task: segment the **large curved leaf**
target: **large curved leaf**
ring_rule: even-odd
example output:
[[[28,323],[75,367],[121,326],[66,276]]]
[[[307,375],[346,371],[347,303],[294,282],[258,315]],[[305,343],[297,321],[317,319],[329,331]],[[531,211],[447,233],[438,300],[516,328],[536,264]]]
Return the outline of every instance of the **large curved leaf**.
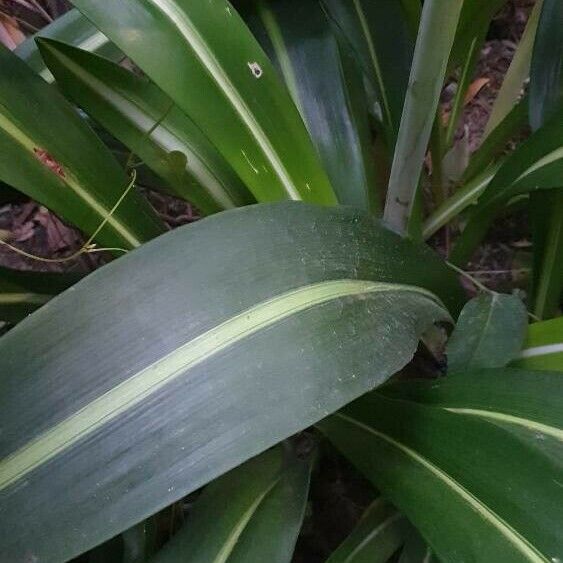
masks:
[[[368,103],[364,93],[361,72],[347,45],[338,39],[332,31],[332,27],[318,0],[307,2],[300,0],[260,0],[242,14],[271,60],[275,63],[301,114],[319,154],[341,204],[352,205],[367,210],[379,207],[374,186],[376,181],[370,131],[368,121]]]
[[[335,196],[298,112],[271,63],[238,14],[227,0],[214,0],[210,2],[194,2],[190,0],[134,0],[117,3],[113,0],[72,0],[74,4],[117,45],[199,126],[244,181],[259,202],[289,199],[331,204],[336,202]]]
[[[42,272],[29,272],[0,267],[0,321],[14,323],[18,322],[37,309],[59,293],[67,289],[76,283],[82,278],[84,274],[66,274]]]
[[[421,532],[439,558],[446,561],[472,561],[549,562],[562,558],[563,540],[560,523],[563,518],[563,491],[560,482],[563,465],[563,398],[561,394],[561,374],[550,372],[529,372],[506,368],[471,372],[432,381],[413,381],[394,384],[366,396],[319,424],[322,430],[406,515]]]
[[[0,167],[0,179],[30,196],[89,234],[96,231],[125,191],[130,181],[108,150],[55,88],[42,80],[22,61],[12,53],[0,47]],[[109,247],[133,248],[161,233],[165,227],[147,202],[136,191],[131,191],[110,218],[96,239],[103,245]]]
[[[292,451],[279,446],[251,460],[211,483],[197,500],[187,522],[151,563],[246,563],[251,562],[290,563],[305,511],[312,465],[312,457],[305,461],[299,460]]]
[[[563,316],[558,318],[531,324],[528,329],[528,334],[525,342],[524,347],[519,356],[513,363],[514,366],[530,369],[557,370],[563,372]]]
[[[105,59],[54,41],[38,40],[40,47],[47,64],[57,79],[58,86],[75,102],[114,136],[127,146],[169,184],[176,194],[194,203],[202,213],[208,214],[250,203],[253,199],[242,182],[197,126],[175,106],[171,100],[150,82]]]
[[[457,279],[434,253],[383,229],[375,220],[349,209],[282,203],[227,211],[171,232],[97,271],[35,313],[0,340],[0,456],[0,491],[3,509],[0,515],[0,550],[14,563],[31,553],[46,561],[67,559],[129,527],[280,440],[312,424],[387,379],[411,359],[422,331],[448,315],[428,290],[432,290],[456,311],[460,294]]]

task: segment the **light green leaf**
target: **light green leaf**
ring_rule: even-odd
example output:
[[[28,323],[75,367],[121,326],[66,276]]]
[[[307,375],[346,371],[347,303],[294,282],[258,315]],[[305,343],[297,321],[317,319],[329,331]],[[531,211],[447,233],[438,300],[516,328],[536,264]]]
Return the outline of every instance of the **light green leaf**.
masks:
[[[456,314],[461,295],[457,279],[433,252],[385,230],[377,221],[350,208],[330,208],[293,202],[247,207],[218,214],[165,235],[97,271],[28,318],[0,340],[0,377],[1,477],[0,550],[12,562],[30,554],[45,560],[66,560],[119,533],[265,449],[312,424],[387,379],[413,357],[419,336],[437,321],[448,320],[448,315],[433,293],[440,295]]]
[[[53,82],[54,78],[44,62],[36,43],[36,38],[50,38],[71,45],[90,52],[99,54],[109,59],[117,61],[124,57],[120,50],[111,43],[109,39],[94,26],[76,9],[72,9],[40,30],[18,46],[14,52],[23,60],[38,74],[48,82]]]
[[[563,468],[563,399],[561,393],[561,374],[550,372],[530,372],[506,368],[494,370],[473,371],[436,380],[407,381],[387,386],[362,398],[319,424],[320,428],[343,453],[399,508],[420,531],[441,561],[472,561],[551,562],[562,557],[563,538],[560,523],[563,517],[563,492],[560,481]],[[530,502],[534,508],[534,517],[530,518]]]
[[[250,203],[253,198],[231,168],[194,123],[180,111],[166,95],[148,81],[105,59],[60,43],[39,40],[40,48],[47,63],[57,78],[57,83],[64,93],[137,155],[157,174],[164,179],[177,195],[194,203],[202,213],[208,214]]]
[[[363,87],[361,72],[348,46],[335,36],[328,19],[319,2],[304,2],[300,0],[258,0],[252,7],[243,13],[245,19],[284,80],[305,123],[341,204],[350,205],[367,210],[379,207],[375,186],[376,179],[368,119],[368,106]]]
[[[514,366],[529,369],[537,369],[554,370],[563,372],[563,316],[558,318],[546,321],[531,324],[528,328],[528,332],[524,347],[519,356],[513,363]]]
[[[131,191],[111,217],[110,212],[130,184],[130,180],[107,149],[59,92],[36,75],[26,64],[4,48],[0,47],[0,64],[2,68],[0,75],[0,179],[23,192],[89,234],[93,234],[109,215],[107,223],[96,238],[104,247],[134,248],[164,231],[164,226],[148,203],[136,191]]]
[[[297,110],[269,60],[238,14],[227,0],[214,0],[210,2],[194,2],[190,0],[137,0],[116,3],[112,0],[73,0],[73,4],[79,9],[136,63],[202,130],[246,184],[258,201],[301,200],[325,204],[336,204],[336,198]]]
[[[186,523],[151,563],[247,563],[251,561],[274,563],[290,563],[305,511],[312,465],[312,457],[307,461],[298,460],[294,453],[279,446],[247,462],[211,483],[197,500]]]
[[[461,313],[447,346],[448,369],[453,372],[464,371],[476,368],[489,368],[502,367],[508,364],[520,352],[525,337],[527,324],[527,312],[522,302],[516,295],[481,294],[467,303]]]
[[[427,0],[424,4],[405,101],[391,172],[384,214],[385,221],[397,232],[405,232],[412,217],[417,187],[438,104],[457,24],[463,0]]]
[[[326,563],[385,563],[403,544],[406,536],[412,527],[404,515],[380,497],[370,505],[353,531],[329,558]]]

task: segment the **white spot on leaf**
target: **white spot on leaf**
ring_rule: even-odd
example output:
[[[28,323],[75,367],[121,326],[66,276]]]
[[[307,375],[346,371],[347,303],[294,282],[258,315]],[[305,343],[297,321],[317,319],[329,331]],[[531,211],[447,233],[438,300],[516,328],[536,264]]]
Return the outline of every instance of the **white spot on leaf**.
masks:
[[[248,66],[255,78],[259,79],[263,75],[263,71],[260,65],[256,62],[248,62],[247,64]]]

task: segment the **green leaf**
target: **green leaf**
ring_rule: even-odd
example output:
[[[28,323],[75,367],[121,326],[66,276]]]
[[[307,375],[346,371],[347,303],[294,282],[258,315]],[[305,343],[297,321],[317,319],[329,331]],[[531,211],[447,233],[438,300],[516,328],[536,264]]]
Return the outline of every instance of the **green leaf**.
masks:
[[[543,4],[533,48],[530,75],[530,102],[529,106],[530,118],[530,123],[533,129],[538,129],[546,120],[563,102],[563,4],[558,0],[543,0]]]
[[[563,265],[560,258],[563,248],[563,193],[536,193],[530,197],[530,214],[534,247],[533,290],[533,311],[540,318],[549,317],[556,312],[563,289]],[[555,0],[544,0],[533,50],[530,78],[530,123],[533,129],[537,129],[563,105],[563,4]]]
[[[447,346],[448,369],[453,372],[470,370],[476,368],[492,368],[505,366],[515,357],[521,349],[525,337],[527,324],[527,312],[521,300],[513,295],[495,294],[483,294],[473,299],[466,304],[461,313]]]
[[[304,2],[300,0],[258,0],[251,9],[243,13],[245,19],[270,58],[275,64],[301,114],[341,204],[350,205],[367,210],[378,206],[375,189],[376,178],[371,145],[371,135],[368,123],[368,105],[363,88],[362,77],[358,66],[347,45],[343,45],[333,33],[329,20],[318,1]]]
[[[348,208],[333,208],[290,202],[241,208],[210,217],[168,233],[98,270],[0,338],[0,376],[1,478],[0,551],[13,562],[30,553],[44,560],[65,560],[117,534],[281,440],[301,430],[384,381],[412,358],[420,335],[436,322],[449,317],[432,293],[437,293],[456,314],[461,295],[456,277],[432,251],[385,230],[375,219]]]
[[[532,52],[542,4],[543,0],[537,0],[533,8],[520,41],[496,98],[488,120],[483,133],[483,141],[501,123],[521,97],[524,84],[530,73],[530,65],[532,56]]]
[[[563,398],[560,392],[561,374],[550,372],[530,372],[506,368],[470,372],[437,380],[402,382],[368,395],[320,423],[320,428],[343,453],[398,506],[420,531],[441,561],[521,561],[548,562],[561,558],[563,539],[560,523],[563,517],[563,495],[560,483],[563,455]],[[534,509],[534,517],[530,518],[531,501]]]
[[[531,324],[528,328],[528,332],[524,347],[519,356],[513,363],[514,366],[530,369],[554,370],[563,372],[563,316],[558,318],[546,321]]]
[[[433,555],[430,548],[417,531],[413,529],[406,541],[403,549],[399,558],[398,563],[435,563],[437,560]]]
[[[179,110],[168,97],[150,82],[105,59],[54,41],[38,40],[45,60],[57,78],[57,83],[64,93],[138,156],[157,174],[164,179],[177,195],[194,203],[203,213],[208,214],[250,203],[252,198],[236,174],[194,123]]]
[[[416,17],[412,2],[402,3],[395,0],[385,0],[375,3],[368,0],[321,0],[322,5],[350,44],[372,88],[377,94],[381,115],[381,120],[385,128],[388,146],[392,149],[395,143],[399,127],[413,54],[414,45],[412,29],[412,19]]]
[[[403,545],[406,535],[413,528],[406,518],[395,508],[380,497],[370,505],[353,531],[329,558],[326,563],[385,563]]]
[[[453,67],[459,65],[465,60],[473,42],[478,36],[487,31],[494,16],[507,2],[507,0],[472,0],[463,2],[450,59],[450,65]]]
[[[67,274],[21,271],[0,267],[0,321],[16,323],[43,305],[53,297],[76,283],[82,278],[83,274]]]
[[[420,175],[438,104],[457,24],[463,0],[425,0],[405,101],[391,172],[384,214],[385,221],[397,232],[405,232],[412,218],[416,193]]]
[[[211,2],[194,2],[186,0],[136,0],[116,3],[112,0],[72,0],[74,4],[117,45],[198,125],[242,179],[259,202],[285,199],[302,200],[325,204],[336,204],[336,198],[297,110],[269,60],[240,17],[227,0],[215,0]]]
[[[542,127],[535,132],[512,153],[503,163],[479,199],[478,205],[473,209],[466,226],[455,247],[451,258],[454,263],[462,264],[470,258],[471,254],[485,235],[496,214],[508,200],[517,195],[537,190],[559,188],[563,174],[563,110],[560,110]]]
[[[124,57],[120,50],[76,9],[72,9],[46,26],[30,37],[16,48],[14,53],[27,63],[33,70],[48,82],[53,82],[54,78],[44,62],[36,43],[36,38],[45,38],[54,39],[90,52],[96,53],[112,60],[118,61]]]
[[[274,563],[290,563],[305,511],[312,463],[312,457],[307,461],[298,460],[294,453],[279,446],[247,462],[211,483],[197,500],[184,526],[163,549],[151,563],[207,563],[211,562],[244,563],[252,561]]]
[[[6,49],[0,47],[0,63],[2,70],[0,77],[0,179],[28,195],[90,235],[97,230],[128,186],[130,180],[106,148],[58,91],[33,73],[26,64]],[[161,233],[165,227],[147,202],[136,191],[131,191],[108,221],[96,238],[104,247],[134,248]]]

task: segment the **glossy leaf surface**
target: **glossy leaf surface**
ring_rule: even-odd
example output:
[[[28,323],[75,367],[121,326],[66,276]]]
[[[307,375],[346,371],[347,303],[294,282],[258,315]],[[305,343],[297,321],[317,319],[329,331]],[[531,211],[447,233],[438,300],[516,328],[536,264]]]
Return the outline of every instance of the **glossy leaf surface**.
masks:
[[[473,371],[432,381],[413,381],[390,385],[366,396],[319,424],[320,428],[346,456],[396,504],[421,532],[441,561],[478,560],[543,562],[561,558],[563,544],[560,523],[563,516],[563,493],[559,483],[563,461],[563,401],[560,391],[562,374],[550,372],[529,372],[507,368],[496,370]],[[537,509],[532,519],[529,512],[531,501]]]
[[[494,294],[481,294],[467,303],[461,313],[454,330],[448,342],[446,352],[448,360],[448,369],[453,372],[464,371],[475,368],[487,368],[502,367],[508,364],[520,351],[525,337],[527,325],[527,312],[521,300],[513,295]]]
[[[247,207],[218,214],[167,234],[99,270],[50,303],[0,339],[0,372],[1,480],[0,549],[12,562],[22,561],[30,553],[46,561],[67,559],[117,534],[281,440],[310,425],[387,379],[413,357],[419,336],[435,322],[447,320],[448,314],[432,295],[440,295],[456,314],[460,292],[456,278],[432,251],[392,234],[373,219],[346,208],[329,208],[293,202]],[[23,352],[33,345],[34,355]]]
[[[293,451],[284,451],[283,446],[277,446],[226,474],[209,485],[198,499],[187,521],[183,527],[154,559],[154,563],[207,563],[214,561],[229,563],[246,563],[252,561],[261,561],[275,563],[290,563],[304,515],[308,492],[312,460],[304,461],[297,459]]]
[[[48,82],[53,82],[54,78],[43,60],[36,43],[37,38],[47,38],[56,40],[90,52],[99,54],[109,59],[117,61],[123,58],[121,51],[113,45],[107,37],[102,33],[77,10],[72,9],[40,30],[17,47],[14,52],[23,60],[38,74]]]
[[[207,214],[247,204],[253,199],[232,169],[193,122],[180,111],[166,95],[148,81],[105,59],[60,43],[40,40],[41,49],[50,68],[57,78],[57,83],[64,93],[131,150],[164,179],[177,195],[194,203],[203,213]]]
[[[130,180],[108,150],[56,89],[42,80],[22,61],[0,46],[0,63],[2,70],[0,77],[0,179],[23,192],[89,234],[94,233],[126,190]],[[134,248],[164,231],[164,226],[147,202],[133,190],[128,195],[109,219],[96,239],[106,247]]]
[[[112,0],[73,0],[73,4],[78,8],[136,63],[202,130],[234,169],[259,201],[291,199],[334,205],[336,198],[297,110],[269,60],[238,14],[227,0],[214,0],[210,2],[194,2],[190,0],[137,0],[116,3]]]
[[[385,128],[388,146],[392,149],[395,143],[398,132],[414,49],[414,36],[408,16],[415,12],[406,9],[403,3],[393,0],[385,0],[375,3],[368,0],[322,0],[322,4],[341,32],[350,44],[372,88],[376,93],[380,108],[381,120]]]
[[[361,72],[348,46],[339,41],[333,32],[328,18],[319,2],[304,2],[300,0],[260,0],[253,5],[253,9],[244,12],[245,19],[270,58],[275,64],[302,116],[341,204],[350,205],[367,210],[377,207],[374,161],[371,151],[371,135],[368,123],[368,103],[364,93]]]

